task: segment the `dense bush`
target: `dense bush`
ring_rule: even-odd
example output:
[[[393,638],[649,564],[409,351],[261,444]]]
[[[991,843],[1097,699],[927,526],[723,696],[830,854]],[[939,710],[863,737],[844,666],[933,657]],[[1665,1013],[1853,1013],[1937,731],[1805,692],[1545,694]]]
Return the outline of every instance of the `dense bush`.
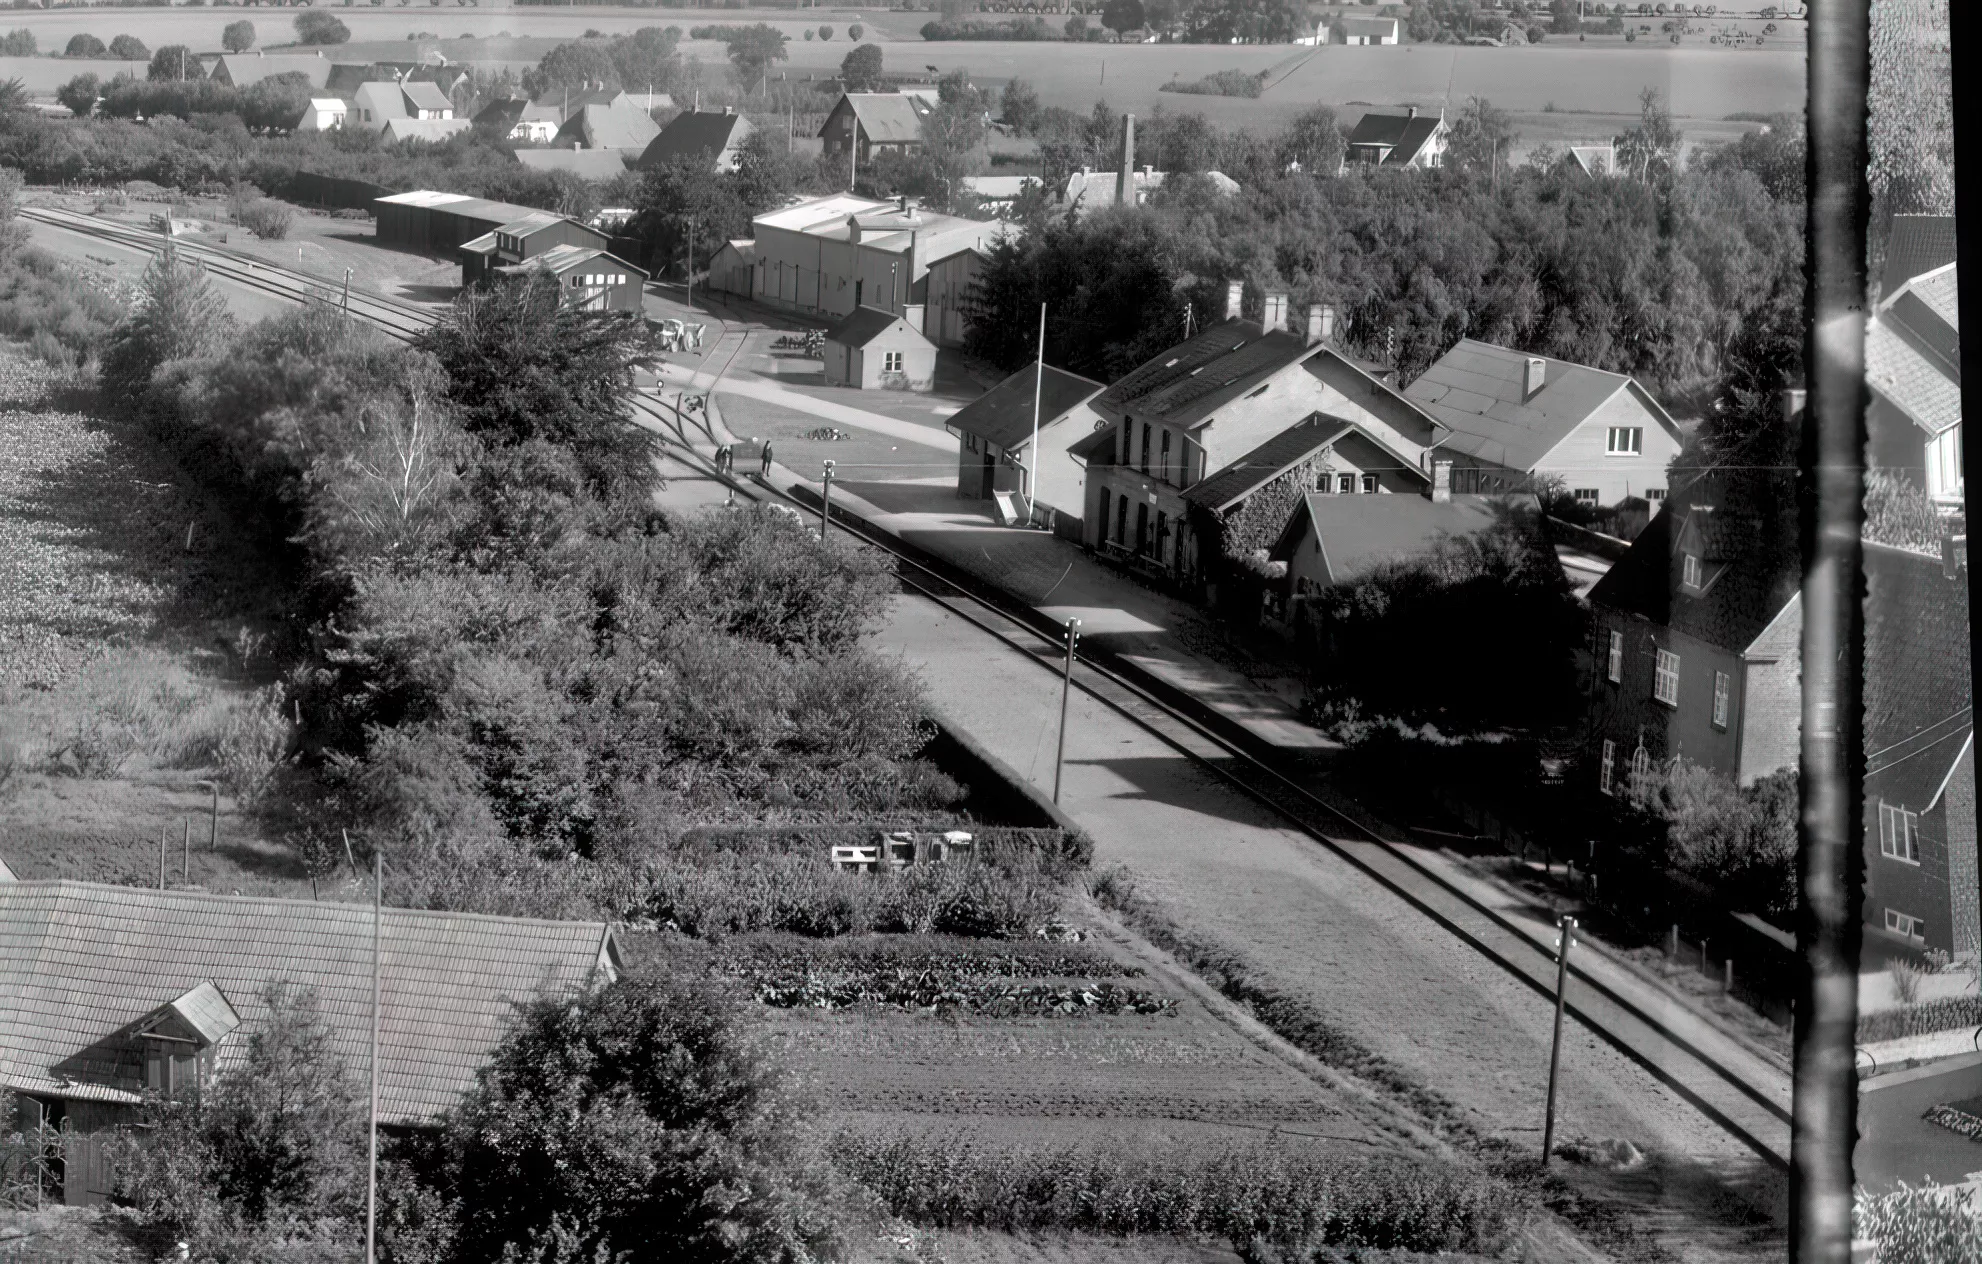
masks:
[[[69,40],[64,51],[64,56],[72,58],[102,58],[108,55],[108,51],[102,41],[95,36],[84,33],[78,33]]]
[[[236,213],[237,221],[257,237],[266,240],[283,240],[293,226],[294,211],[284,203],[269,199],[257,199],[240,208]]]
[[[299,44],[306,45],[331,45],[347,43],[350,38],[349,28],[333,15],[325,11],[314,9],[309,9],[297,15],[293,22]]]
[[[31,57],[37,54],[37,41],[32,31],[25,28],[18,28],[0,37],[0,55],[19,57]]]
[[[1737,786],[1731,778],[1693,763],[1678,761],[1628,776],[1622,798],[1651,828],[1653,846],[1665,869],[1685,875],[1708,887],[1728,909],[1784,919],[1793,914],[1797,904],[1798,789],[1796,769],[1787,767],[1745,786]]]
[[[831,1152],[841,1169],[873,1190],[890,1212],[919,1224],[941,1227],[979,1226],[1013,1232],[1086,1232],[1119,1236],[1162,1235],[1223,1239],[1257,1259],[1262,1245],[1286,1258],[1302,1258],[1325,1247],[1363,1247],[1403,1251],[1496,1253],[1509,1237],[1512,1208],[1505,1190],[1486,1179],[1433,1161],[1400,1155],[1345,1158],[1287,1145],[1264,1144],[1158,1155],[1124,1153],[1121,1149],[987,1150],[965,1137],[879,1138],[847,1132],[835,1137]]]
[[[785,982],[809,974],[825,973],[867,976],[894,974],[934,974],[952,980],[1031,978],[1103,979],[1142,976],[1141,968],[1123,963],[1090,945],[1037,940],[994,943],[946,936],[905,934],[881,937],[855,937],[823,941],[780,933],[734,938],[712,952],[709,964],[717,973],[754,983]]]
[[[1251,73],[1230,69],[1217,72],[1194,81],[1175,80],[1161,85],[1160,91],[1188,94],[1256,98],[1261,95],[1270,72]]]
[[[1957,1029],[1982,1027],[1982,999],[1975,996],[1954,996],[1874,1011],[1859,1016],[1856,1040],[1861,1044],[1908,1038]]]
[[[991,22],[942,19],[925,23],[920,29],[920,36],[927,41],[956,41],[967,40],[1060,42],[1066,39],[1065,33],[1048,26],[1042,18],[1034,17]]]
[[[126,60],[147,60],[151,54],[147,47],[135,37],[125,34],[114,37],[108,46],[108,52],[111,57]]]
[[[94,356],[123,314],[123,304],[108,288],[94,283],[62,260],[29,247],[0,259],[0,334],[26,340],[33,355],[52,364],[66,367],[80,365]]]
[[[1860,1189],[1854,1199],[1852,1237],[1876,1241],[1876,1259],[1882,1264],[1982,1264],[1982,1214],[1972,1188],[1911,1187],[1902,1182],[1894,1192],[1877,1196]]]

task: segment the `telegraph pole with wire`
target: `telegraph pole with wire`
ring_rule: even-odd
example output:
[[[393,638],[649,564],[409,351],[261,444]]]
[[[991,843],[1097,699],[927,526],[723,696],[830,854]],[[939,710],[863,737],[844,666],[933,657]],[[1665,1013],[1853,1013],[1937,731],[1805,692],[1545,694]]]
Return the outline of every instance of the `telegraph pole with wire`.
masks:
[[[1552,1154],[1556,1115],[1556,1102],[1559,1062],[1564,1017],[1569,956],[1577,923],[1574,917],[1565,916],[1559,922],[1558,971],[1554,1020],[1547,1093],[1542,1158],[1545,1167]]]
[[[374,854],[375,866],[372,971],[372,994],[368,1138],[368,1182],[366,1212],[366,1264],[376,1264],[376,1218],[381,1010],[382,872],[382,849],[375,846]]]
[[[830,497],[831,487],[834,479],[835,461],[827,458],[823,464],[821,521],[820,536],[822,547],[827,543],[830,518]]]
[[[1057,805],[1060,799],[1072,668],[1081,624],[1081,619],[1071,617],[1066,624],[1066,647],[1062,698],[1056,752],[1053,797],[1053,802]]]

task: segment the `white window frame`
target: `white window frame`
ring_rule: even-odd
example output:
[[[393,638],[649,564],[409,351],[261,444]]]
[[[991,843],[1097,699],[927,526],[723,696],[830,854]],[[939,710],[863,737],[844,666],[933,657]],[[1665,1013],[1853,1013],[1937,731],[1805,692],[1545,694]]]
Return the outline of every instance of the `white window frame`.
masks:
[[[1606,677],[1610,683],[1621,683],[1624,651],[1624,634],[1613,629],[1609,634]]]
[[[1636,457],[1642,455],[1643,441],[1643,427],[1612,426],[1608,428],[1606,454],[1612,456]]]
[[[1645,499],[1651,503],[1659,503],[1665,501],[1667,488],[1646,488],[1645,493]]]
[[[1379,490],[1379,481],[1377,475],[1367,473],[1360,476],[1360,494],[1377,494]]]
[[[1577,488],[1573,490],[1573,498],[1578,504],[1598,505],[1601,500],[1601,488]]]
[[[1882,856],[1915,866],[1919,866],[1918,814],[1907,810],[1903,805],[1890,804],[1881,799],[1879,803],[1879,819],[1880,847]]]
[[[1731,677],[1728,672],[1715,671],[1712,722],[1715,727],[1725,730],[1729,725],[1731,706]]]
[[[1641,744],[1635,748],[1631,758],[1630,768],[1631,774],[1634,778],[1640,778],[1650,773],[1652,765],[1652,761],[1648,750]]]
[[[904,371],[903,367],[904,353],[900,351],[884,351],[883,372],[900,372]]]
[[[1337,494],[1353,494],[1355,490],[1355,475],[1345,473],[1337,475]]]
[[[1653,696],[1656,701],[1676,708],[1678,704],[1680,667],[1681,663],[1680,656],[1667,650],[1656,650],[1654,687]]]
[[[1888,931],[1901,935],[1911,940],[1925,942],[1925,926],[1924,919],[1886,907],[1884,911],[1885,924]]]
[[[1616,749],[1616,743],[1612,740],[1606,739],[1602,742],[1599,772],[1599,791],[1606,795],[1614,795],[1614,772]]]
[[[1682,583],[1684,587],[1698,591],[1703,587],[1703,564],[1699,555],[1689,552],[1683,554],[1682,569]]]

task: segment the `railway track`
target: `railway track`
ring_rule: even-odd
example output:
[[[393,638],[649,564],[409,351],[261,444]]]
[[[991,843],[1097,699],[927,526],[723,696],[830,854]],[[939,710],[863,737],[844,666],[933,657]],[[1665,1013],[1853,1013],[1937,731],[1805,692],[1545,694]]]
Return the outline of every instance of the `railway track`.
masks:
[[[1309,839],[1353,865],[1521,982],[1546,996],[1553,996],[1555,948],[1549,935],[1506,916],[1404,844],[1395,843],[1283,771],[1232,723],[1129,665],[1092,652],[1075,654],[1073,685],[1274,812]],[[1572,955],[1569,1013],[1773,1167],[1788,1169],[1791,1115],[1787,1075],[1777,1081],[1661,1019],[1657,996],[1629,995],[1578,965]],[[893,555],[902,584],[1050,672],[1062,671],[1063,633],[1043,615],[836,506],[830,524],[835,530]],[[724,474],[696,450],[686,414],[651,388],[637,393],[634,407],[648,428],[682,450],[671,455],[750,499],[782,501],[816,515],[818,500],[795,496],[761,481]],[[344,301],[343,286],[183,240],[174,245],[218,276],[297,301]],[[408,341],[436,320],[432,313],[353,289],[348,300],[352,314]],[[22,215],[58,227],[154,252],[165,243],[159,235],[51,208],[23,207]],[[747,332],[725,321],[724,332],[703,363],[715,371],[702,393],[711,394],[746,345]],[[705,410],[702,427],[712,445],[717,440]]]

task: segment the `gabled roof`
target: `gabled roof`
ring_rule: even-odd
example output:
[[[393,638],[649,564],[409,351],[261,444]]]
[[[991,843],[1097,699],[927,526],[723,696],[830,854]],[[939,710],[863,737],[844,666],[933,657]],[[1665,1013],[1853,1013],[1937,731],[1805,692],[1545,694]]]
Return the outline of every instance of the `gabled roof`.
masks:
[[[435,82],[428,81],[408,80],[399,85],[407,100],[409,109],[426,110],[452,110],[454,104]]]
[[[1340,19],[1345,35],[1354,36],[1385,38],[1396,38],[1399,33],[1399,21],[1394,18],[1382,18],[1355,16],[1345,16]]]
[[[862,347],[897,324],[902,324],[913,332],[913,326],[907,326],[903,317],[890,311],[862,305],[826,332],[827,341],[851,347]]]
[[[520,148],[512,151],[519,164],[534,170],[565,171],[587,180],[604,181],[623,174],[637,155],[637,151],[617,149],[590,149]]]
[[[973,434],[1004,450],[1013,451],[1030,443],[1033,430],[1035,383],[1039,400],[1037,414],[1041,427],[1047,426],[1103,391],[1102,384],[1048,365],[1040,374],[1037,365],[1030,365],[1014,373],[950,417],[945,425],[954,432]]]
[[[373,909],[367,905],[161,891],[67,881],[0,883],[0,1084],[42,1094],[128,1101],[143,1079],[132,1032],[161,1006],[185,999],[204,1022],[216,1018],[196,996],[202,983],[212,985],[251,1031],[268,1017],[262,994],[274,983],[314,988],[336,1052],[352,1075],[363,1075],[371,1045]],[[559,922],[389,908],[382,915],[381,1122],[418,1123],[452,1107],[514,1020],[513,1004],[545,995],[567,995],[608,979],[618,970],[619,948],[604,923]],[[245,1042],[230,1039],[219,1047],[222,1069],[241,1056]]]
[[[1800,590],[1800,569],[1791,481],[1779,475],[1710,473],[1670,496],[1625,553],[1588,594],[1592,604],[1638,615],[1650,621],[1737,654],[1746,650]],[[1705,586],[1697,596],[1682,591],[1683,565],[1681,544],[1702,550]]]
[[[589,103],[572,111],[553,138],[552,145],[567,147],[575,143],[594,149],[616,149],[642,151],[659,135],[660,129],[647,112],[639,108],[619,92],[614,104]]]
[[[1630,377],[1548,357],[1533,357],[1525,352],[1464,338],[1407,387],[1404,393],[1455,434],[1441,446],[1513,470],[1529,471],[1597,409],[1621,391],[1630,391],[1676,440],[1679,428],[1651,396]],[[1543,386],[1530,398],[1523,400],[1525,363],[1531,357],[1545,360]]]
[[[397,82],[373,80],[360,85],[354,92],[352,98],[355,105],[373,110],[380,119],[406,116],[407,110],[405,96]]]
[[[1961,422],[1959,334],[1956,304],[1956,265],[1951,264],[1910,280],[1882,300],[1867,327],[1865,350],[1867,383],[1929,434],[1938,434]]]
[[[300,73],[306,76],[313,87],[324,87],[329,80],[332,63],[319,55],[266,55],[258,53],[224,54],[217,59],[209,72],[209,77],[223,80],[238,88],[245,88],[264,79],[287,73]]]
[[[1401,494],[1349,495],[1309,493],[1269,555],[1283,561],[1303,535],[1312,534],[1320,543],[1327,583],[1346,583],[1383,564],[1418,556],[1443,536],[1470,534],[1495,524],[1503,511],[1502,506],[1517,500],[1530,503],[1532,498],[1516,498],[1458,495],[1441,504],[1421,495]]]
[[[1866,540],[1862,548],[1866,581],[1864,735],[1868,799],[1878,796],[1918,811],[1930,806],[1973,729],[1971,657],[1967,567],[1961,567],[1949,579],[1940,558]]]
[[[395,140],[418,140],[432,142],[442,141],[471,129],[472,125],[467,119],[420,119],[408,117],[395,117],[387,120],[385,131],[389,138]]]
[[[313,111],[335,113],[345,113],[349,110],[347,104],[343,99],[336,97],[312,97],[309,101],[309,109]]]
[[[718,258],[725,251],[733,252],[745,265],[754,265],[756,254],[756,244],[753,238],[730,239],[715,253]]]
[[[1913,278],[1955,262],[1957,258],[1954,215],[1894,215],[1881,276],[1880,293],[1882,297],[1891,295]]]
[[[673,118],[646,147],[639,157],[638,164],[642,169],[648,169],[674,159],[701,156],[712,162],[732,147],[742,143],[752,129],[742,115],[718,110],[706,111],[688,110]]]
[[[215,985],[209,980],[201,983],[163,1006],[140,1026],[145,1029],[168,1015],[175,1017],[196,1035],[203,1045],[215,1044],[240,1026],[241,1020],[237,1012]]]
[[[1416,464],[1393,450],[1389,444],[1356,423],[1316,413],[1277,434],[1258,447],[1185,490],[1182,495],[1187,502],[1220,514],[1292,467],[1352,434],[1361,437],[1396,459],[1399,466],[1427,484],[1429,480]]]
[[[1310,350],[1301,338],[1279,329],[1267,333],[1257,321],[1229,320],[1212,327],[1146,362],[1111,386],[1096,400],[1096,407],[1116,415],[1126,412],[1187,426],[1203,421],[1216,409],[1306,356]]]
[[[1437,114],[1418,113],[1413,116],[1408,114],[1365,113],[1351,133],[1346,143],[1350,146],[1383,146],[1389,149],[1383,160],[1385,165],[1404,165],[1409,163],[1444,126],[1442,111]]]
[[[1608,176],[1616,174],[1615,144],[1569,146],[1569,153],[1578,166],[1587,176]]]
[[[832,194],[799,201],[773,211],[768,211],[753,218],[753,226],[802,232],[823,224],[844,221],[848,214],[868,214],[891,209],[894,204],[847,194]]]
[[[485,221],[492,227],[525,219],[540,213],[540,209],[459,194],[428,190],[417,190],[404,193],[387,195],[373,199],[373,205],[402,206],[441,211],[453,215]]]
[[[477,126],[494,127],[505,134],[524,121],[537,121],[560,122],[560,114],[555,106],[542,105],[521,97],[511,97],[491,102],[475,115],[472,120]]]
[[[922,98],[899,93],[843,93],[841,101],[854,112],[862,131],[871,143],[920,143],[922,119],[930,112],[928,104]],[[827,134],[822,126],[820,136]],[[841,107],[836,104],[833,114]]]
[[[546,251],[517,263],[497,268],[499,272],[515,274],[532,271],[543,271],[561,276],[582,266],[603,260],[617,271],[622,271],[644,283],[648,275],[645,271],[603,249],[566,244],[557,245]]]
[[[506,235],[525,238],[554,225],[565,222],[570,218],[549,210],[536,210],[499,225],[496,231]],[[578,221],[569,220],[572,224]]]
[[[628,94],[620,88],[602,86],[559,98],[559,103],[568,116],[589,107],[613,107],[629,100]]]

